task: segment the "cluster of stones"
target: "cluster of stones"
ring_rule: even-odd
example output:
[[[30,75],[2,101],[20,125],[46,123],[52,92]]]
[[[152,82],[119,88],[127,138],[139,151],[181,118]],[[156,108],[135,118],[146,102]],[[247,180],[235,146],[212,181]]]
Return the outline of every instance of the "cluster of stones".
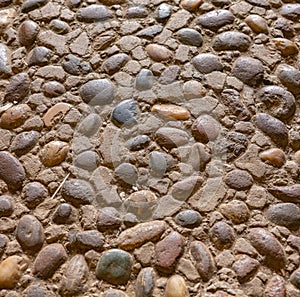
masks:
[[[33,0],[16,1],[0,0],[0,79],[1,84],[0,133],[0,296],[13,297],[65,296],[140,297],[201,297],[296,297],[300,295],[300,184],[300,135],[299,122],[300,68],[298,55],[300,4],[290,0],[184,0],[180,1],[136,0],[63,1]]]

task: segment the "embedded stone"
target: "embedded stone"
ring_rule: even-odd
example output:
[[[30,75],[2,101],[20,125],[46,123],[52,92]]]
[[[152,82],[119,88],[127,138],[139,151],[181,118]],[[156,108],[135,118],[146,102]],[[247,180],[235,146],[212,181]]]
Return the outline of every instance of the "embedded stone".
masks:
[[[126,64],[130,59],[130,58],[127,54],[121,53],[120,54],[116,54],[110,57],[103,62],[102,67],[103,70],[110,75],[111,75],[121,70],[122,67],[126,65]]]
[[[88,7],[80,8],[77,12],[77,19],[80,21],[89,23],[94,22],[99,22],[109,20],[107,19],[112,18],[112,14],[110,10],[105,6],[103,5],[93,4],[91,5],[86,6]]]
[[[27,153],[33,149],[38,142],[40,134],[36,131],[31,131],[27,132],[23,132],[17,135],[14,139],[11,144],[11,151],[15,153],[15,154],[19,156]]]
[[[222,250],[230,248],[233,244],[235,240],[235,234],[233,228],[226,223],[222,222],[219,222],[215,223],[211,229],[210,228],[209,235],[211,240],[215,245],[217,249]]]
[[[35,22],[31,20],[25,20],[20,26],[18,30],[18,39],[21,45],[26,46],[28,46],[32,45],[35,41],[40,29],[39,25]]]
[[[191,60],[195,68],[201,73],[206,74],[210,73],[214,71],[221,71],[223,70],[223,66],[218,57],[218,56],[215,55],[210,53],[201,53],[203,54],[199,54]]]
[[[282,84],[291,92],[295,95],[298,95],[300,92],[300,71],[294,67],[286,64],[282,64],[277,67],[276,72],[277,76]]]
[[[187,287],[185,281],[183,277],[179,275],[173,275],[168,279],[165,290],[165,296],[168,297],[187,297],[189,296]]]
[[[200,213],[194,210],[184,210],[177,214],[177,215],[175,218],[175,222],[185,228],[191,228],[198,227],[201,223],[203,218],[202,217]]]
[[[286,296],[286,292],[285,281],[282,277],[278,275],[274,275],[267,283],[264,293],[266,297],[284,297]]]
[[[201,177],[197,176],[192,176],[177,182],[172,186],[171,191],[172,196],[176,199],[181,200],[185,200],[187,199],[196,192],[197,192],[203,183],[203,179]]]
[[[192,46],[196,46],[200,47],[202,45],[203,41],[202,35],[196,30],[194,29],[186,28],[182,28],[184,29],[180,29],[176,34],[177,37],[180,42],[184,44]]]
[[[238,279],[240,283],[243,283],[248,281],[254,276],[258,269],[260,265],[259,261],[256,260],[246,255],[241,255],[238,259],[233,265],[233,269],[236,273]]]
[[[262,17],[258,15],[254,14],[250,14],[252,15],[247,16],[245,20],[246,24],[256,33],[263,33],[268,34],[268,26],[266,20]]]
[[[157,61],[155,62],[167,61],[171,59],[173,55],[171,51],[165,47],[161,45],[155,44],[150,44],[146,46],[146,51],[152,60]]]
[[[146,267],[141,270],[137,277],[135,287],[135,296],[138,297],[152,297],[153,292],[155,285],[155,273],[154,269],[150,267]]]
[[[138,114],[138,106],[136,101],[131,99],[126,100],[122,101],[114,108],[111,118],[113,123],[118,127],[122,127],[131,126],[136,123],[136,117]]]
[[[251,187],[253,183],[253,179],[251,175],[246,171],[238,169],[237,169],[230,171],[225,177],[225,183],[231,188],[238,190],[243,190],[247,189]]]
[[[233,223],[238,224],[246,222],[250,218],[250,214],[249,210],[247,206],[244,202],[237,200],[233,200],[225,204],[221,204],[220,206],[220,210],[223,215],[227,218],[231,220]]]
[[[276,186],[268,189],[269,192],[277,198],[285,202],[299,203],[300,201],[300,185],[298,184],[293,184],[295,185],[285,186]]]
[[[30,115],[30,111],[31,111],[30,107],[26,104],[20,104],[13,106],[5,111],[2,115],[0,119],[1,121],[1,127],[5,129],[13,129],[18,127],[22,125]]]
[[[21,270],[20,263],[22,260],[22,258],[18,256],[14,255],[10,256],[4,260],[0,263],[0,289],[13,289],[17,284],[21,276]]]
[[[271,148],[271,149],[264,151],[259,155],[262,160],[270,162],[273,166],[278,167],[280,167],[284,165],[286,161],[286,157],[285,153],[281,149],[275,148]]]
[[[175,128],[165,127],[161,127],[163,128],[160,128],[156,131],[155,136],[156,141],[159,145],[168,149],[170,149],[181,146],[187,144],[189,139],[188,135],[185,131]]]
[[[190,118],[190,114],[188,110],[183,107],[175,105],[169,104],[156,104],[151,108],[151,112],[155,113],[164,118],[172,119],[177,120],[186,120]]]
[[[58,165],[64,161],[69,151],[69,146],[66,142],[58,141],[53,141],[45,145],[40,154],[40,157],[43,164],[48,167],[52,167]]]
[[[28,94],[31,81],[27,73],[19,73],[11,78],[10,84],[7,86],[6,91],[4,97],[4,99],[11,102],[15,101],[19,102],[23,100]]]
[[[274,38],[273,41],[277,49],[281,52],[282,56],[289,56],[296,55],[299,51],[299,50],[296,44],[293,42],[285,38]]]
[[[212,47],[217,51],[232,50],[236,50],[242,52],[246,51],[249,47],[251,43],[251,41],[250,37],[245,34],[240,32],[231,31],[227,31],[222,33],[216,36],[216,37],[213,41]]]

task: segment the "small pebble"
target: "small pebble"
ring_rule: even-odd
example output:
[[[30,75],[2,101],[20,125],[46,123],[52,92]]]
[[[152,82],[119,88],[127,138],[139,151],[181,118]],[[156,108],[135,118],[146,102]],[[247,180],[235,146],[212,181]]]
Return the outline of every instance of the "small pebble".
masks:
[[[267,150],[260,153],[260,158],[264,161],[269,161],[272,165],[276,167],[280,167],[284,165],[286,161],[286,156],[284,152],[280,149],[276,148],[272,148],[272,149]]]
[[[168,297],[188,297],[188,290],[185,281],[183,277],[179,275],[173,275],[168,279],[167,284],[165,290],[165,296]]]

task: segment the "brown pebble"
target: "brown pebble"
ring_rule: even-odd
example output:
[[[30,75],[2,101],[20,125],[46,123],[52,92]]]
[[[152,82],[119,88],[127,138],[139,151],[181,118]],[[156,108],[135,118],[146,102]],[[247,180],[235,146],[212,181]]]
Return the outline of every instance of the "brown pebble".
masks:
[[[1,117],[1,127],[5,129],[13,129],[18,127],[22,125],[29,116],[31,111],[30,107],[26,104],[20,104],[10,108],[3,113]]]
[[[171,51],[165,47],[161,45],[153,44],[151,44],[146,46],[146,50],[151,59],[158,62],[171,60],[172,56],[173,56]]]
[[[242,283],[249,281],[257,271],[260,265],[260,263],[256,260],[246,255],[243,255],[239,257],[239,258],[233,265],[233,270],[236,272],[239,282]]]
[[[278,275],[274,275],[268,282],[265,289],[264,294],[265,297],[285,297],[286,295],[285,281],[282,277]]]
[[[223,215],[227,218],[231,220],[233,223],[238,224],[248,221],[250,214],[249,210],[247,206],[244,202],[237,200],[233,200],[228,203],[220,205],[220,210]]]
[[[276,38],[272,40],[279,51],[280,51],[283,56],[288,56],[297,54],[299,51],[299,50],[296,44],[293,42],[287,39],[283,38]]]
[[[57,104],[51,107],[46,113],[43,118],[43,122],[44,121],[46,127],[50,127],[54,125],[57,120],[67,113],[71,107],[69,104],[65,103],[57,103]]]
[[[284,165],[286,161],[286,157],[285,152],[280,149],[276,148],[272,148],[263,152],[259,155],[262,160],[265,161],[269,161],[272,165],[276,167],[280,167]]]
[[[183,8],[189,11],[193,11],[199,8],[200,4],[201,5],[203,1],[201,0],[182,0],[181,3],[180,3]]]
[[[65,142],[57,141],[53,141],[49,143],[45,145],[45,146],[42,150],[40,156],[42,162],[45,166],[50,167],[58,165],[62,162],[63,162],[66,157],[69,150],[69,145]]]
[[[265,19],[262,17],[258,15],[253,14],[246,17],[245,21],[250,28],[256,33],[263,33],[268,34],[268,27]]]
[[[29,46],[33,44],[39,32],[40,28],[38,24],[33,21],[29,20],[25,20],[20,26],[18,32],[18,38],[21,45],[25,46]]]
[[[174,275],[168,279],[165,291],[165,296],[168,297],[188,297],[188,291],[184,278],[179,275]]]
[[[226,223],[222,222],[216,222],[210,230],[209,233],[211,241],[214,243],[217,249],[222,250],[230,248],[233,244],[235,240],[235,234],[233,228]]]
[[[176,105],[168,104],[157,104],[153,106],[151,110],[152,112],[157,114],[160,116],[172,119],[179,120],[186,120],[190,118],[190,114],[188,110],[182,107]]]
[[[19,263],[21,262],[22,258],[14,255],[15,256],[10,256],[0,263],[0,289],[10,289],[14,288],[17,284],[21,276],[21,272]]]
[[[300,184],[293,184],[295,185],[285,186],[278,186],[270,188],[268,190],[272,195],[281,200],[286,202],[299,203],[300,201]]]

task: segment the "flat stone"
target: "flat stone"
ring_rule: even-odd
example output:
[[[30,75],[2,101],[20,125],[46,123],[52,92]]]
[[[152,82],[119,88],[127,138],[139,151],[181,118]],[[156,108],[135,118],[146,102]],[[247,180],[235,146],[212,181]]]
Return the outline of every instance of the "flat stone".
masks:
[[[126,141],[125,145],[129,150],[133,151],[137,151],[142,149],[148,146],[151,140],[148,135],[139,135],[137,136],[132,138],[127,141]]]
[[[22,260],[22,258],[18,256],[14,255],[7,258],[0,263],[0,289],[12,289],[16,286],[18,282],[21,277],[21,269],[20,265],[19,265]]]
[[[162,197],[157,201],[157,206],[153,213],[152,218],[155,219],[165,219],[163,218],[168,217],[172,216],[178,212],[181,208],[184,202],[185,201],[180,201],[175,199],[170,195],[166,195]]]
[[[184,29],[180,29],[176,34],[177,37],[180,42],[187,45],[200,47],[202,45],[203,41],[202,35],[196,30],[194,29],[186,28],[182,28]]]
[[[79,248],[85,252],[92,249],[96,251],[101,251],[103,248],[104,242],[104,238],[102,234],[99,231],[95,230],[88,230],[77,233],[76,236],[75,243]]]
[[[257,271],[260,265],[260,263],[256,260],[246,255],[241,255],[238,259],[233,265],[233,270],[236,272],[239,282],[242,283],[249,281],[255,274]]]
[[[200,213],[194,210],[184,210],[177,214],[177,215],[175,218],[175,222],[183,227],[188,228],[192,228],[197,227],[201,224],[202,220],[202,217]]]
[[[272,195],[281,200],[285,202],[299,203],[300,201],[300,185],[298,184],[293,184],[295,185],[285,186],[277,186],[270,188],[268,188],[268,190]]]
[[[275,38],[272,40],[276,47],[281,53],[284,57],[296,55],[299,51],[299,50],[296,44],[288,39],[284,38]]]
[[[166,25],[165,28],[174,31],[187,26],[189,22],[192,18],[192,14],[185,10],[181,9],[180,9],[171,16]]]
[[[151,44],[146,46],[146,51],[152,60],[157,61],[155,62],[167,61],[171,59],[173,55],[171,51],[165,47],[161,45],[155,44]]]
[[[26,13],[41,7],[47,4],[48,0],[28,0],[24,2],[22,6],[22,12],[25,13]]]
[[[261,255],[265,256],[265,264],[270,267],[276,270],[279,270],[284,268],[286,264],[286,258],[285,253],[282,246],[278,240],[268,231],[264,229],[260,228],[255,228],[250,230],[248,237],[250,242]]]
[[[205,28],[207,28],[216,31],[222,27],[229,24],[233,23],[233,22],[235,18],[233,14],[228,10],[220,9],[216,10],[214,10],[204,14],[200,16],[197,20],[197,24],[199,24]]]
[[[215,271],[215,265],[213,257],[211,253],[205,244],[199,241],[193,241],[190,246],[190,251],[193,258],[195,262],[195,266],[199,274],[204,282],[206,282],[210,280],[213,275]]]
[[[47,188],[40,183],[38,182],[30,182],[25,185],[23,189],[23,193],[22,198],[27,206],[30,208],[34,208],[35,207],[45,199],[48,195],[48,193]]]
[[[11,151],[15,153],[15,154],[19,156],[27,153],[34,148],[37,143],[39,139],[39,135],[41,135],[36,131],[31,131],[27,132],[23,132],[17,135],[14,139],[11,144]]]
[[[7,185],[10,190],[14,191],[20,189],[26,177],[24,168],[23,167],[19,160],[9,153],[4,151],[0,152],[0,165],[1,163],[0,172],[0,177]]]
[[[270,114],[275,117],[283,121],[288,120],[294,115],[296,109],[296,105],[295,98],[292,93],[283,88],[278,86],[273,85],[271,86],[266,86],[261,89],[257,92],[255,97],[257,102],[263,102],[263,111]]]
[[[136,182],[138,178],[138,173],[137,168],[133,165],[129,163],[122,163],[115,169],[114,173],[117,179],[118,179],[126,183],[127,184],[134,185]]]
[[[186,108],[179,106],[171,104],[156,104],[151,108],[151,112],[155,113],[157,114],[163,118],[178,120],[186,120],[190,118],[190,114],[188,110]]]
[[[27,60],[29,66],[33,66],[36,65],[40,66],[44,66],[48,64],[51,56],[51,51],[46,47],[42,46],[39,46],[35,47],[28,53]]]
[[[284,152],[280,149],[276,148],[272,148],[272,149],[267,150],[260,153],[260,157],[263,161],[267,161],[271,164],[276,167],[280,167],[284,165],[286,161],[286,156]]]
[[[150,153],[149,158],[149,165],[151,169],[151,174],[158,177],[162,177],[163,176],[167,169],[168,164],[167,163],[166,157],[163,153],[156,151],[154,151]]]
[[[26,73],[19,73],[11,78],[10,84],[7,86],[5,94],[4,99],[11,102],[15,101],[19,102],[21,101],[28,95],[29,91],[30,83],[31,81],[29,77]]]
[[[262,17],[258,15],[254,14],[250,14],[252,15],[247,16],[245,20],[246,24],[256,33],[263,33],[268,34],[268,26],[266,20]]]
[[[274,143],[279,146],[284,148],[287,146],[288,142],[288,130],[285,124],[279,120],[265,113],[260,113],[255,116],[254,121],[254,122],[258,128],[268,136],[269,136]]]
[[[294,271],[290,277],[290,281],[296,288],[300,289],[300,270],[298,267],[298,269]]]
[[[136,124],[136,118],[138,114],[138,105],[136,101],[131,99],[127,99],[120,102],[114,109],[112,113],[112,117],[111,118],[113,123],[118,127],[129,127],[135,124]]]
[[[166,227],[165,223],[162,221],[153,221],[149,222],[138,224],[138,225],[124,231],[119,235],[118,242],[119,247],[126,250],[131,250],[140,246],[149,241],[154,241],[158,239],[162,234],[165,231]]]
[[[177,81],[181,71],[181,69],[180,67],[176,65],[174,65],[167,67],[161,74],[161,75],[158,81],[159,81],[160,84],[165,85],[171,84],[176,81]]]
[[[40,278],[45,279],[52,277],[52,276],[56,271],[67,259],[67,254],[64,248],[61,244],[57,243],[53,243],[44,247],[38,254],[34,262],[33,267],[33,274]]]
[[[3,195],[1,196],[0,197],[0,217],[6,217],[10,216],[13,212],[14,211],[14,207],[12,202],[12,198],[8,195]]]
[[[172,186],[171,191],[172,196],[176,199],[181,200],[185,200],[187,199],[196,192],[197,192],[203,183],[203,181],[202,177],[196,176],[192,176],[177,182]]]
[[[99,231],[104,231],[117,229],[121,226],[122,222],[121,216],[119,212],[115,208],[111,207],[105,207],[100,210],[99,209],[97,220],[97,227]]]
[[[129,253],[122,250],[116,249],[112,249],[103,253],[100,258],[97,265],[96,270],[96,277],[101,280],[107,281],[109,283],[118,285],[122,284],[126,284],[130,278],[132,266],[132,258]]]
[[[96,79],[98,80],[93,80],[89,81],[83,85],[80,89],[80,94],[82,98],[87,104],[94,105],[103,105],[110,104],[114,99],[115,88],[113,84],[107,79]]]
[[[62,102],[56,104],[55,105],[48,109],[43,118],[43,119],[45,126],[49,128],[50,127],[54,126],[56,122],[70,110],[71,106],[72,105]]]
[[[236,169],[231,171],[225,176],[225,183],[231,188],[238,190],[243,190],[247,189],[251,187],[253,183],[253,178],[247,171]]]
[[[277,67],[276,72],[277,76],[282,84],[291,92],[295,95],[298,95],[300,92],[300,71],[292,66],[286,64],[282,64]]]
[[[43,164],[48,167],[52,167],[58,165],[64,161],[69,151],[69,146],[66,142],[58,141],[53,141],[45,145],[40,154],[40,157]]]
[[[30,115],[30,111],[31,111],[30,107],[26,104],[19,104],[14,106],[13,106],[5,111],[2,115],[0,119],[0,123],[2,128],[7,129],[12,129],[16,128],[20,126],[27,120]]]
[[[286,292],[285,281],[282,277],[278,275],[274,275],[268,280],[264,293],[266,297],[284,297],[286,296]]]
[[[188,100],[199,98],[205,96],[206,90],[203,85],[199,82],[195,80],[191,80],[186,82],[183,84],[183,89],[184,97]]]
[[[291,4],[287,4],[283,5],[280,11],[280,12],[282,16],[292,20],[295,20],[299,19],[300,13],[300,4],[293,3]]]
[[[272,222],[277,225],[284,226],[288,228],[293,230],[297,230],[300,226],[300,209],[296,204],[290,203],[277,203],[279,204],[271,205],[267,211],[267,218]]]
[[[147,17],[148,13],[148,11],[144,5],[135,5],[133,6],[128,8],[128,10],[126,12],[126,17],[130,19],[139,18],[143,18]]]
[[[198,141],[205,144],[209,142],[209,141],[213,141],[216,140],[219,134],[220,126],[219,124],[212,116],[208,115],[200,115],[194,122],[191,128],[192,134],[196,141]]]
[[[33,44],[40,30],[40,29],[39,25],[35,22],[30,20],[26,20],[19,26],[18,33],[18,39],[21,45],[25,46],[29,46]]]
[[[91,203],[95,196],[94,192],[90,184],[86,181],[78,179],[70,179],[65,182],[62,188],[61,194],[65,200],[76,206],[78,206],[82,204],[87,204]]]
[[[37,219],[37,218],[31,215],[24,215],[20,220],[17,227],[16,232],[16,238],[22,247],[22,249],[28,252],[36,252],[40,250],[44,242],[45,237],[43,228],[41,224]]]
[[[257,59],[252,58],[248,57],[239,57],[235,62],[232,69],[232,74],[240,80],[246,84],[251,86],[255,86],[259,85],[262,81],[264,74],[264,68],[262,63]]]
[[[156,275],[154,269],[150,267],[146,267],[141,270],[137,277],[135,285],[135,296],[138,297],[152,297],[153,292],[155,285],[155,279]]]
[[[135,86],[137,90],[142,91],[148,90],[152,88],[154,81],[154,77],[152,71],[147,69],[142,69],[137,76],[135,82]]]
[[[125,66],[130,59],[130,58],[127,54],[123,53],[118,53],[120,54],[116,54],[110,57],[103,62],[102,67],[103,70],[110,75],[111,75],[121,70],[122,67]]]
[[[250,37],[243,33],[234,31],[228,31],[221,33],[216,36],[216,37],[213,41],[212,47],[217,51],[232,50],[236,50],[242,52],[246,51],[249,47],[251,43],[251,41]]]
[[[43,91],[45,95],[45,96],[50,97],[57,97],[63,95],[66,91],[64,85],[59,82],[55,81],[48,81],[50,82],[46,82],[43,87]]]
[[[64,70],[61,66],[57,66],[49,65],[40,68],[37,70],[36,75],[41,77],[45,79],[52,80],[62,81],[65,79],[66,75],[65,71]]]
[[[155,264],[158,270],[162,271],[166,273],[170,273],[175,270],[175,266],[178,258],[182,254],[184,246],[184,240],[182,236],[177,232],[172,232],[168,235],[162,240],[157,243],[155,250]]]
[[[173,275],[168,279],[165,290],[165,296],[168,297],[187,297],[189,296],[187,287],[185,281],[183,277],[179,275]]]
[[[86,7],[82,8],[77,11],[77,19],[82,22],[86,22],[88,23],[105,21],[112,17],[112,13],[111,12],[106,6],[102,5],[93,4]]]
[[[162,127],[156,131],[155,136],[156,141],[159,145],[168,149],[170,149],[184,145],[188,143],[188,134],[184,131],[176,128]]]
[[[156,17],[157,21],[162,22],[166,21],[171,15],[172,11],[172,6],[166,3],[163,3],[159,5],[156,11]]]
[[[221,71],[223,70],[223,66],[220,61],[218,57],[218,56],[215,55],[210,53],[202,53],[204,54],[199,54],[191,60],[195,68],[201,73],[206,74],[210,73],[214,71]]]
[[[246,222],[250,218],[250,214],[249,210],[247,206],[244,202],[237,200],[233,200],[225,204],[221,204],[220,206],[220,210],[223,215],[227,218],[231,220],[233,223],[238,224]]]

